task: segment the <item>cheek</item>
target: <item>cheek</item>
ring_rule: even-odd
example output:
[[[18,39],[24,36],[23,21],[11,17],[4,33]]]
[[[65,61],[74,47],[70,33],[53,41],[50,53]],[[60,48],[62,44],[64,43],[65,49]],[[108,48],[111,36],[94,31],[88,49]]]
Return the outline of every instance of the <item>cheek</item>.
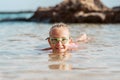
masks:
[[[69,44],[64,44],[65,48],[68,48],[69,46]]]
[[[70,42],[70,41],[67,43],[63,45],[67,48],[69,48]]]
[[[54,47],[54,45],[52,44],[49,45],[52,47]]]
[[[50,45],[52,49],[56,47],[55,46],[54,44],[50,44]]]

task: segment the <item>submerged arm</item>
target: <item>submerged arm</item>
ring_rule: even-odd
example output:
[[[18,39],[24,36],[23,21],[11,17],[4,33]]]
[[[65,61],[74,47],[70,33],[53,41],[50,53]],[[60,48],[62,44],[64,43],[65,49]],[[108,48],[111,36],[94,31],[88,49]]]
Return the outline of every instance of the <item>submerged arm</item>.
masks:
[[[45,50],[51,50],[53,48],[49,47],[48,48],[40,49],[44,51]]]

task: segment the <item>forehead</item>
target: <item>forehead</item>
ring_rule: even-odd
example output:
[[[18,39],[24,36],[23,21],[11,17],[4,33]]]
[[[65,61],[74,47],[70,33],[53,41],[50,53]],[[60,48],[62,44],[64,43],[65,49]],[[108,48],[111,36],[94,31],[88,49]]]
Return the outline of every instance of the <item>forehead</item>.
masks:
[[[58,27],[60,28],[55,28],[51,29],[50,34],[50,36],[55,37],[69,37],[69,33],[70,35],[69,30],[69,29],[65,27]]]

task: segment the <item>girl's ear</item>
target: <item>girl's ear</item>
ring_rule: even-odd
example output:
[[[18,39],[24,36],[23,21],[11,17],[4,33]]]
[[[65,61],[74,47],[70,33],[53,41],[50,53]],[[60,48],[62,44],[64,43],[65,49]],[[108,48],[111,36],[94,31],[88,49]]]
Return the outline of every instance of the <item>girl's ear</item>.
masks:
[[[69,43],[72,43],[73,41],[73,39],[71,37],[69,40]]]
[[[48,38],[48,42],[50,46],[51,45],[50,38]]]

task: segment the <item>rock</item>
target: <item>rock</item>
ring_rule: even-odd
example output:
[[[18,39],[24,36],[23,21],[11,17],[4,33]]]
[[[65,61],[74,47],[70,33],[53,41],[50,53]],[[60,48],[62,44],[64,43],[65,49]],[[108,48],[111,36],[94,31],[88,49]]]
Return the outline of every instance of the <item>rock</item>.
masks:
[[[25,18],[18,18],[10,19],[12,18],[8,18],[0,20],[0,22],[8,22],[19,21],[30,22],[32,20]]]
[[[115,11],[120,11],[120,6],[116,6],[116,7],[111,8]]]
[[[114,13],[113,20],[114,18],[114,23],[120,23],[120,6],[115,6],[117,7],[113,7],[113,13],[114,11],[113,15]]]
[[[113,17],[114,21],[113,23],[120,23],[120,9],[119,11],[115,11],[114,14],[114,19]]]
[[[53,7],[45,8],[43,8],[39,7],[32,17],[29,19],[32,21],[44,22],[48,22],[52,23],[57,22],[74,23],[110,23],[114,22],[112,23],[120,22],[120,20],[116,17],[120,17],[119,14],[118,16],[119,11],[114,11],[114,10],[107,7],[99,0],[64,0],[64,1],[57,5]]]
[[[105,18],[105,15],[102,13],[92,12],[90,13],[86,13],[82,15],[80,15],[78,16],[78,20],[82,20],[84,21],[79,21],[77,22],[81,22],[94,23],[99,23],[97,22],[101,23],[104,22]],[[82,18],[84,19],[81,19]]]

